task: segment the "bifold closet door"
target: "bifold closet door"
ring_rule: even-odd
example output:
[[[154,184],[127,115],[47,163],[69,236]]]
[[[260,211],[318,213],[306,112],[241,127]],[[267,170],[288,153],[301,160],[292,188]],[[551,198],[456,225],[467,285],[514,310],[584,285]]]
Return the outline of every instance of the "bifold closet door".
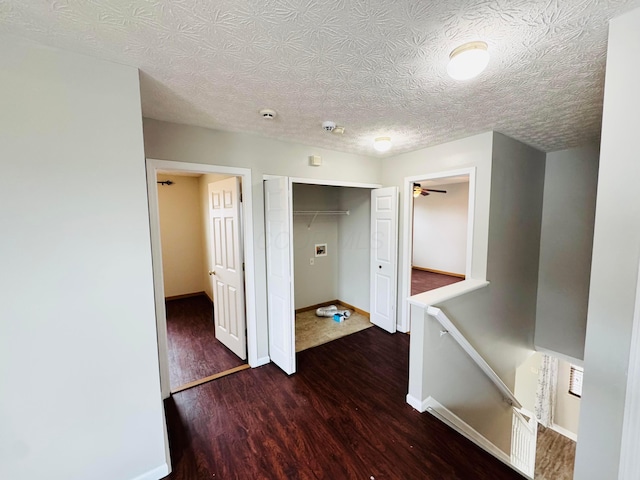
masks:
[[[267,269],[268,320],[269,326],[269,352],[271,360],[289,375],[296,372],[295,350],[295,324],[293,295],[292,229],[291,191],[288,177],[277,177],[270,179],[264,180],[266,249]]]
[[[396,332],[397,274],[398,240],[398,193],[397,186],[371,190],[371,250],[370,279],[370,319],[372,323],[391,333]]]

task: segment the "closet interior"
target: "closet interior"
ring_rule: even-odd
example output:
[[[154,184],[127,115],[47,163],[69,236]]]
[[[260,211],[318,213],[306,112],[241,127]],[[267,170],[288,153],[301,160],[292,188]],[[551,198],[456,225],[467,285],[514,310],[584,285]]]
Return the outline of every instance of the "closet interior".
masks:
[[[371,190],[367,188],[344,187],[293,183],[293,229],[294,295],[296,352],[313,347],[372,326],[369,320],[370,271]],[[349,310],[349,317],[317,316],[316,309],[336,304],[338,311]]]

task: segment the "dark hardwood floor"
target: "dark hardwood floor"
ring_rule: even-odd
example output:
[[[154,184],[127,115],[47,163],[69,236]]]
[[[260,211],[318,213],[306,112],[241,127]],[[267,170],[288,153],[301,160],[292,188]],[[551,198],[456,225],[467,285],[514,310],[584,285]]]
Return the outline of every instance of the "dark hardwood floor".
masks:
[[[246,363],[230,351],[215,338],[213,318],[213,306],[210,300],[204,294],[199,296],[167,301],[166,306],[170,384],[172,389],[193,381],[222,372]]]
[[[524,478],[427,413],[421,414],[406,404],[408,369],[408,336],[400,333],[392,335],[374,327],[298,353],[298,372],[289,378],[273,364],[244,371],[174,395],[166,403],[173,473],[166,478],[173,480],[223,479],[376,479],[461,479],[520,479]]]
[[[434,273],[416,269],[412,269],[412,291],[411,295],[416,295],[416,294],[432,290],[451,284],[465,280],[463,278],[442,274]]]

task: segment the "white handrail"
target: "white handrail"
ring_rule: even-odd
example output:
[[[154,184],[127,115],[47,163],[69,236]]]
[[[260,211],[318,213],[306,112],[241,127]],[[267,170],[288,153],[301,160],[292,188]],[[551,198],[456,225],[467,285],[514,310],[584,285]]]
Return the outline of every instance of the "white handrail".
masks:
[[[443,326],[447,333],[453,337],[463,349],[474,361],[501,392],[506,402],[516,408],[522,408],[522,406],[511,391],[479,353],[467,340],[464,336],[451,321],[442,310],[436,307],[430,306],[427,309],[427,313],[434,318]]]

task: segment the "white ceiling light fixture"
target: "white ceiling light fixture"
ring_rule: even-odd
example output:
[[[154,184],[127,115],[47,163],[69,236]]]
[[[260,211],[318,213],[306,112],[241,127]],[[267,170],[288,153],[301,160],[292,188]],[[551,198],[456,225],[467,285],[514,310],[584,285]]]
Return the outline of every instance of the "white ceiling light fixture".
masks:
[[[374,141],[374,147],[377,151],[382,153],[387,151],[391,148],[392,144],[391,139],[390,137],[377,137]]]
[[[477,76],[485,69],[489,61],[488,44],[482,41],[472,41],[464,44],[456,48],[451,52],[449,62],[447,68],[447,72],[452,79],[459,80],[468,80]]]

